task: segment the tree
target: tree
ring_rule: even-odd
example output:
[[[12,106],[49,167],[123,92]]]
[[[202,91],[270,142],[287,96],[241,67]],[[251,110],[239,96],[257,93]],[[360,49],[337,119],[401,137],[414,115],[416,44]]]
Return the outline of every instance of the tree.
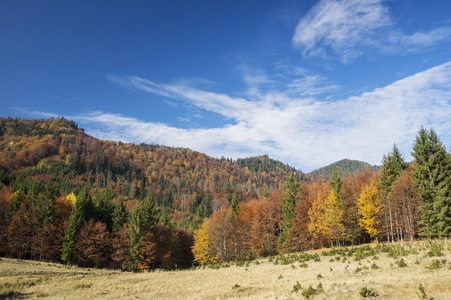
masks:
[[[105,267],[109,259],[111,246],[109,240],[109,234],[106,225],[101,222],[96,222],[91,219],[85,223],[77,236],[75,245],[74,246],[76,260],[80,266],[87,267]]]
[[[85,222],[93,218],[94,212],[94,204],[91,195],[90,195],[88,187],[85,187],[79,194],[76,201],[73,209],[69,218],[69,226],[66,232],[66,238],[63,246],[62,261],[72,262],[75,260],[74,247],[75,241],[76,243],[76,238],[79,233]]]
[[[408,167],[403,158],[395,143],[393,147],[393,151],[386,156],[384,154],[378,183],[378,187],[381,195],[381,201],[383,205],[384,219],[385,231],[387,234],[387,238],[394,241],[395,232],[394,223],[396,223],[399,216],[395,213],[392,199],[391,195],[393,186],[396,181],[402,172],[404,172]]]
[[[208,223],[204,222],[199,229],[194,232],[194,245],[192,250],[194,255],[194,260],[202,265],[210,264],[214,264],[219,262],[218,258],[218,254],[210,240],[208,234],[207,228],[207,224]]]
[[[293,174],[290,174],[286,185],[284,189],[283,196],[283,206],[282,210],[283,222],[283,230],[279,237],[279,249],[284,250],[288,250],[289,244],[289,240],[290,232],[292,228],[292,221],[295,217],[295,209],[296,205],[299,200],[301,194],[300,185],[296,180]]]
[[[378,194],[377,185],[375,181],[373,181],[364,187],[360,194],[358,201],[358,208],[360,216],[359,220],[359,225],[373,238],[377,236],[379,232],[379,220],[380,222],[379,214],[381,207],[380,200]]]
[[[409,238],[413,240],[417,232],[418,206],[418,197],[414,186],[411,179],[410,172],[404,172],[398,178],[398,180],[394,183],[391,194],[391,198],[394,204],[395,216],[400,216],[396,219],[395,228],[399,239]]]
[[[236,230],[233,222],[232,224],[231,211],[228,209],[224,209],[214,213],[211,217],[208,222],[207,228],[208,234],[209,239],[217,250],[219,257],[220,261],[224,262],[228,261],[233,258],[234,254],[232,250],[234,241],[233,237]]]
[[[237,216],[239,211],[239,200],[238,195],[236,189],[235,192],[233,196],[231,206],[232,214],[233,216]]]
[[[440,141],[437,135],[432,129],[427,130],[422,126],[416,138],[412,154],[414,158],[413,163],[415,167],[412,176],[417,188],[419,198],[420,218],[421,229],[420,234],[424,236],[429,236],[451,235],[451,158],[446,152],[446,148]]]
[[[309,211],[310,222],[309,227],[310,232],[319,240],[323,243],[328,242],[332,242],[334,241],[338,243],[343,237],[345,230],[342,223],[343,211],[340,206],[334,191],[329,189],[325,184],[322,189],[318,193],[316,198],[312,205],[312,207]]]
[[[128,229],[127,224],[124,224],[121,229],[117,233],[113,231],[112,248],[111,258],[114,263],[114,266],[123,270],[127,269],[129,262],[129,251],[130,245]]]
[[[334,169],[330,183],[330,185],[334,193],[341,208],[342,208],[342,194],[343,182],[340,175],[339,171],[337,169],[336,165],[334,165]]]
[[[140,256],[139,252],[141,245],[142,237],[144,233],[142,214],[139,208],[135,208],[131,213],[129,217],[128,225],[129,241],[129,259],[128,257],[129,268],[133,271],[138,270],[138,265],[140,260]]]
[[[123,226],[123,225],[127,223],[128,217],[128,212],[124,204],[124,200],[121,196],[118,203],[114,208],[112,215],[112,221],[113,225],[112,228],[115,232],[119,232]]]
[[[311,189],[313,185],[304,183],[303,190],[302,198],[296,206],[295,209],[295,217],[292,222],[293,227],[290,233],[290,244],[294,251],[304,251],[310,249],[312,245],[313,237],[312,233],[308,229],[310,223],[309,212],[312,206],[313,201]]]

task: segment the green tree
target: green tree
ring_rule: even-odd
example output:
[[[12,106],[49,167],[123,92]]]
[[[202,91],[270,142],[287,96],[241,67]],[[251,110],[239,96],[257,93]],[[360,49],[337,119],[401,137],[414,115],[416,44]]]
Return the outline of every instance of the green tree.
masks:
[[[343,182],[340,175],[339,171],[337,169],[336,165],[334,165],[334,169],[331,182],[330,181],[330,185],[332,188],[339,206],[343,209],[342,204],[342,192]]]
[[[113,225],[112,228],[115,232],[119,232],[124,224],[126,224],[128,219],[128,212],[124,204],[124,200],[121,196],[118,203],[114,208],[112,215],[112,221]]]
[[[233,216],[237,216],[239,211],[239,200],[238,195],[236,189],[235,192],[233,196],[231,206],[232,214]]]
[[[138,270],[139,265],[141,258],[142,251],[141,250],[143,240],[143,236],[148,232],[152,231],[153,227],[155,224],[155,204],[152,191],[150,191],[142,203],[141,207],[136,208],[131,212],[128,224],[130,248],[129,249],[129,266],[132,271]]]
[[[420,218],[420,235],[427,236],[451,235],[451,158],[446,152],[446,148],[440,141],[437,135],[432,129],[427,130],[422,126],[416,138],[412,154],[414,158],[413,163],[415,167],[413,174],[413,180],[416,185],[419,198]]]
[[[77,197],[76,201],[69,218],[69,226],[66,232],[66,238],[63,246],[62,261],[72,262],[75,260],[74,251],[74,247],[77,235],[78,235],[85,222],[93,218],[94,214],[94,204],[91,196],[89,192],[89,187],[84,187]]]
[[[394,241],[395,232],[394,223],[396,223],[397,215],[394,215],[394,205],[391,194],[394,184],[400,175],[402,173],[407,170],[408,166],[395,144],[393,147],[393,151],[386,156],[384,154],[379,176],[378,187],[382,199],[381,199],[384,211],[384,216],[385,230],[387,234],[387,238]]]
[[[128,261],[130,270],[137,271],[140,259],[140,249],[143,235],[144,231],[143,227],[143,222],[142,218],[143,214],[140,212],[140,208],[135,208],[130,214],[128,225],[129,241],[129,257]]]
[[[283,224],[282,231],[279,237],[279,249],[283,251],[289,247],[289,240],[290,232],[292,228],[292,221],[295,217],[295,209],[296,205],[299,200],[301,193],[301,188],[300,184],[296,180],[292,173],[288,179],[287,183],[284,189],[282,199],[283,197],[283,205],[282,210]]]
[[[113,226],[113,222],[112,218],[114,210],[114,206],[112,200],[114,197],[114,193],[111,189],[107,188],[95,198],[95,219],[102,222],[107,226],[108,230],[111,230]]]

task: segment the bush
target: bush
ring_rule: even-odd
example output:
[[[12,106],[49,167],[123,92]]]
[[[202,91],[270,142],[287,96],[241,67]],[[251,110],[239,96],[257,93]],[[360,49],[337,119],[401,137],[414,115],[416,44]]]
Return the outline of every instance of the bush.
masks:
[[[377,297],[378,295],[379,294],[372,289],[371,288],[367,288],[365,285],[360,291],[361,292],[359,292],[362,297]]]

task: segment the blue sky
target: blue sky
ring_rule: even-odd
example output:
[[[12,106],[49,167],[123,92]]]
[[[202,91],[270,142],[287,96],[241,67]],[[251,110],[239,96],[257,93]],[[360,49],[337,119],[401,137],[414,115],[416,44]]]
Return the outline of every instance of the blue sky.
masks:
[[[190,148],[215,157],[246,157],[265,154],[306,172],[345,158],[356,159],[378,165],[396,142],[408,162],[415,137],[421,125],[435,130],[449,151],[451,136],[451,2],[447,0],[379,0],[265,1],[158,0],[140,1],[40,1],[0,0],[0,116],[45,118],[62,116],[74,120],[89,133],[98,138]]]

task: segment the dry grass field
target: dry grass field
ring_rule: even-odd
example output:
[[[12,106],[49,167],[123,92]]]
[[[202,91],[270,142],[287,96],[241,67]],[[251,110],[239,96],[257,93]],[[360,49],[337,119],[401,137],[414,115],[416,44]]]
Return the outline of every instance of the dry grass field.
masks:
[[[145,273],[132,273],[107,270],[84,269],[57,264],[1,258],[0,263],[0,299],[29,298],[64,299],[231,299],[239,298],[252,299],[350,299],[363,299],[361,293],[381,299],[451,299],[451,240],[446,240],[409,243],[381,244],[352,249],[335,249],[266,258],[250,262],[180,271],[157,271]]]

